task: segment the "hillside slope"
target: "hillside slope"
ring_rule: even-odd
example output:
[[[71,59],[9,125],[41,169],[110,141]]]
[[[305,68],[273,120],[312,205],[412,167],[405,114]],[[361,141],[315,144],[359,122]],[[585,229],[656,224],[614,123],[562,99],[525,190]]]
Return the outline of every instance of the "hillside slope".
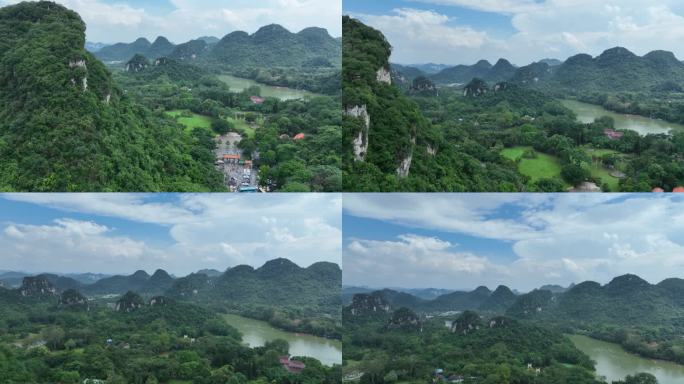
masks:
[[[173,124],[132,103],[112,80],[104,65],[85,49],[85,24],[76,13],[52,2],[43,1],[9,6],[0,9],[0,156],[0,190],[39,191],[184,191],[217,190],[222,188],[221,177],[213,168],[212,164],[199,159],[210,153],[213,144],[209,141],[188,142]],[[189,156],[194,148],[198,157]]]

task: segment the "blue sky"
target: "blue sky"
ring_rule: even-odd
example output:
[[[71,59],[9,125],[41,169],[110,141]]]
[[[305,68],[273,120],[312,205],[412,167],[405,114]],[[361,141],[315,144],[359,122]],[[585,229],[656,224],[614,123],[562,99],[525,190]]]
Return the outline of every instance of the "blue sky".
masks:
[[[196,194],[0,194],[0,269],[37,273],[44,272],[68,273],[73,272],[119,273],[126,274],[142,269],[152,272],[159,267],[180,276],[206,267],[221,270],[240,264],[248,264],[256,267],[273,258],[286,257],[303,267],[322,260],[341,263],[341,195],[287,194],[280,195]]]
[[[343,244],[344,284],[380,287],[472,289],[480,285],[486,285],[493,289],[500,284],[524,291],[546,284],[567,285],[587,280],[606,283],[616,276],[633,272],[654,283],[669,277],[682,277],[684,269],[684,197],[676,195],[637,194],[583,195],[561,194],[395,194],[391,196],[370,194],[346,194],[344,198],[343,221]]]
[[[382,31],[394,47],[392,61],[407,64],[433,62],[447,64],[471,64],[482,58],[494,63],[501,56],[518,65],[525,65],[543,58],[555,58],[563,60],[577,53],[596,55],[613,46],[623,46],[641,55],[656,49],[672,50],[680,59],[684,58],[684,48],[680,43],[684,35],[684,3],[676,0],[610,0],[598,3],[593,0],[381,0],[377,1],[345,0],[342,11]]]
[[[274,23],[280,24],[294,32],[313,26],[325,28],[335,37],[341,36],[341,2],[325,0],[167,0],[54,0],[79,13],[87,25],[86,38],[92,42],[114,43],[132,41],[139,37],[146,37],[151,41],[161,34],[177,44],[202,36],[215,36],[220,38],[233,31],[240,30],[252,33],[262,26]],[[0,0],[0,6],[17,3],[22,0]]]

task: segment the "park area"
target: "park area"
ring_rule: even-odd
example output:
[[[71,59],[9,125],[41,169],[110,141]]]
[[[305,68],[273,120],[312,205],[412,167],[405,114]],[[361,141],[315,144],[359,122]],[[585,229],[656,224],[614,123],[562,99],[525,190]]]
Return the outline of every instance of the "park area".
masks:
[[[536,151],[530,146],[515,146],[517,147],[505,148],[499,153],[504,157],[516,162],[520,173],[529,177],[531,182],[535,182],[541,179],[550,178],[560,178],[562,166],[561,161],[556,156],[550,155]],[[607,168],[599,161],[593,159],[599,159],[605,155],[611,155],[622,156],[619,152],[606,149],[597,149],[586,147],[584,149],[588,156],[592,161],[583,165],[589,172],[592,178],[596,180],[598,185],[602,185],[606,184],[610,187],[611,191],[618,191],[619,179],[613,175],[621,173]],[[534,156],[525,156],[525,153],[534,153]]]
[[[212,118],[210,117],[194,113],[188,110],[172,110],[166,112],[166,115],[173,118],[187,129],[184,131],[189,134],[193,129],[198,128],[205,129],[214,136],[217,133],[212,130]],[[244,120],[234,118],[234,117],[223,116],[222,119],[231,124],[231,126],[242,132],[249,138],[253,138],[255,134],[255,129]]]

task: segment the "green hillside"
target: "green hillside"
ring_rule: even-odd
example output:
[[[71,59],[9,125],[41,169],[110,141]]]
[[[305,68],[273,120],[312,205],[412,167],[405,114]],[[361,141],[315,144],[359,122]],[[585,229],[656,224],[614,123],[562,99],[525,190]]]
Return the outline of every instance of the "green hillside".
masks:
[[[26,191],[207,191],[221,188],[220,176],[213,171],[213,166],[188,155],[194,147],[197,154],[210,153],[214,143],[204,141],[190,142],[177,131],[174,124],[131,102],[114,82],[103,64],[84,49],[85,25],[77,14],[55,3],[42,1],[0,8],[0,64],[5,75],[0,78],[0,189]]]

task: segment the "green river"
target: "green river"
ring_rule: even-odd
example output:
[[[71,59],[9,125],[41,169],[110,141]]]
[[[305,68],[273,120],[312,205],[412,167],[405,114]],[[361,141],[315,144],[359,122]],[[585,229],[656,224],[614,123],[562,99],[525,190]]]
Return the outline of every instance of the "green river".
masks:
[[[577,348],[589,356],[596,362],[596,371],[598,376],[603,376],[609,384],[613,380],[622,379],[628,375],[640,372],[645,372],[653,374],[658,380],[658,384],[680,384],[684,383],[684,366],[675,363],[645,358],[627,352],[620,346],[616,344],[597,340],[586,336],[578,335],[568,335]]]
[[[232,91],[239,92],[250,87],[255,86],[260,87],[262,97],[273,97],[282,100],[303,99],[320,95],[304,90],[299,90],[283,87],[279,87],[262,84],[250,79],[241,78],[226,74],[219,75],[219,79],[229,86]]]
[[[263,346],[266,342],[278,339],[286,340],[289,344],[289,353],[293,356],[306,356],[316,358],[324,364],[330,366],[334,364],[341,364],[342,360],[342,346],[340,340],[331,340],[310,335],[287,332],[275,328],[266,322],[247,318],[237,315],[229,314],[222,317],[232,326],[239,330],[243,335],[243,342],[253,347]]]
[[[615,120],[615,129],[630,130],[635,131],[641,135],[667,133],[674,129],[684,129],[684,125],[666,122],[662,120],[652,119],[635,115],[622,114],[606,110],[601,106],[581,102],[573,100],[561,100],[562,104],[577,114],[578,120],[584,123],[592,123],[597,117],[610,116]]]

